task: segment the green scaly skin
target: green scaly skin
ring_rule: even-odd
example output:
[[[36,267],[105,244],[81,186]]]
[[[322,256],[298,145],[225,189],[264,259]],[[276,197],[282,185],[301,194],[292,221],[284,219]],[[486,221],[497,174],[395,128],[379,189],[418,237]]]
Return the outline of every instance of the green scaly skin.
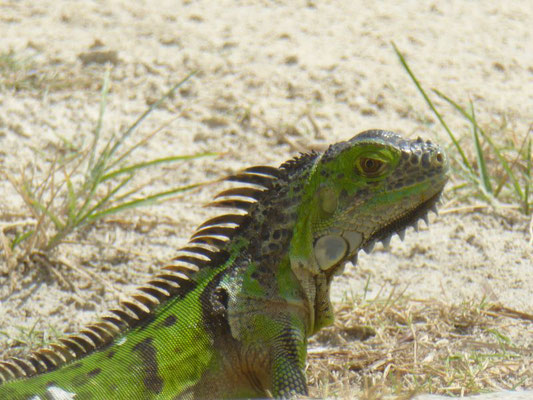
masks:
[[[247,212],[213,219],[202,225],[192,238],[188,249],[135,296],[135,301],[123,303],[121,309],[75,337],[71,337],[51,351],[39,350],[25,362],[11,361],[0,366],[0,399],[24,400],[191,399],[196,398],[289,397],[308,394],[304,370],[308,337],[334,320],[328,292],[333,277],[341,272],[345,263],[354,260],[360,249],[370,250],[376,240],[384,241],[424,217],[437,200],[447,180],[447,158],[439,147],[420,139],[408,141],[391,132],[367,130],[348,141],[332,145],[326,152],[308,154],[287,162],[279,168],[254,167],[228,179],[252,185],[223,192],[219,206],[232,206]]]

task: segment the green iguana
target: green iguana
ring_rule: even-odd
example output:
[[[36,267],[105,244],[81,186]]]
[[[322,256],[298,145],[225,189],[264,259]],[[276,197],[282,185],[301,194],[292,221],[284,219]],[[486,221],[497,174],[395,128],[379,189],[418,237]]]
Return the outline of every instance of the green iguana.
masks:
[[[433,209],[447,180],[448,162],[444,152],[437,146],[421,139],[408,141],[391,132],[373,130],[361,133],[350,140],[332,145],[325,152],[305,154],[284,163],[279,168],[256,166],[229,177],[229,181],[245,183],[243,187],[226,190],[219,194],[215,206],[237,208],[240,212],[216,217],[202,224],[172,263],[135,293],[130,300],[78,334],[67,336],[57,343],[33,352],[26,360],[14,359],[0,363],[0,400],[66,400],[238,398],[271,396],[284,398],[308,394],[304,370],[308,337],[334,321],[328,292],[333,278],[341,272],[346,261],[354,261],[360,249],[370,251],[376,241],[388,242],[395,232],[402,237],[405,228],[426,217],[428,210]]]

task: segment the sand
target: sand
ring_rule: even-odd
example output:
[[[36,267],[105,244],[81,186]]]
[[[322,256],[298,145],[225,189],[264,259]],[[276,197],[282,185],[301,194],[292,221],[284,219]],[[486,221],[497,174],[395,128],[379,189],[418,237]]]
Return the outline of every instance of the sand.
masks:
[[[451,2],[275,1],[38,1],[0,1],[0,55],[13,51],[17,60],[31,64],[29,71],[0,70],[0,222],[4,227],[31,217],[4,174],[17,177],[22,170],[42,178],[50,160],[70,142],[74,146],[90,143],[98,115],[101,85],[106,70],[110,70],[110,90],[103,131],[106,138],[123,130],[175,83],[194,70],[198,73],[141,126],[136,140],[178,117],[134,154],[134,160],[210,151],[220,152],[222,156],[137,173],[136,183],[148,183],[146,194],[185,183],[214,179],[252,164],[276,165],[301,151],[322,147],[370,128],[394,130],[408,137],[422,136],[442,144],[456,158],[449,139],[398,62],[390,42],[396,43],[426,88],[436,88],[464,105],[473,100],[480,125],[500,140],[523,140],[533,122],[533,3],[522,1]],[[350,265],[335,283],[334,296],[337,302],[349,294],[359,295],[368,283],[369,296],[396,288],[415,298],[456,303],[487,300],[527,313],[533,314],[533,255],[531,219],[512,207],[468,207],[482,202],[473,198],[458,201],[451,190],[444,194],[441,216],[431,216],[429,228],[422,224],[419,234],[409,230],[405,241],[394,238],[388,251],[378,246],[371,255],[361,254],[357,268]],[[198,207],[209,200],[218,188],[211,186],[161,204],[124,213],[74,234],[53,256],[96,273],[104,281],[96,281],[63,266],[62,272],[77,289],[60,282],[44,268],[9,267],[1,252],[0,277],[0,331],[15,337],[34,328],[37,332],[71,331],[93,319],[161,266],[212,211]],[[450,127],[468,140],[470,133],[463,118],[439,101]],[[515,333],[520,346],[533,349],[533,330]],[[0,350],[12,343],[0,333]],[[449,188],[461,180],[454,176]]]

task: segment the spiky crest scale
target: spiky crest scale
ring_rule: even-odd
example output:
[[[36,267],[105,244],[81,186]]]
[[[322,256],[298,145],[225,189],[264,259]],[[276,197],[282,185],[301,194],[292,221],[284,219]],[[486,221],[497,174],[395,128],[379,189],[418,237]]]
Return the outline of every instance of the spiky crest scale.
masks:
[[[257,200],[264,191],[260,189],[249,187],[238,187],[236,188],[232,188],[221,192],[213,198],[217,199],[221,197],[230,197],[234,196],[248,198],[252,199]]]
[[[226,245],[227,241],[228,240],[225,240],[218,238],[210,236],[206,236],[202,237],[199,236],[191,240],[190,243],[199,244],[209,245],[220,249]]]
[[[205,227],[217,225],[232,224],[237,225],[237,226],[241,225],[243,221],[247,219],[247,215],[233,214],[223,214],[225,215],[218,216],[210,219],[200,225],[197,229],[201,229]]]
[[[25,359],[12,357],[5,361],[0,361],[0,383],[52,371],[69,362],[88,355],[110,344],[122,333],[140,325],[153,313],[156,308],[174,296],[187,294],[195,285],[190,279],[190,274],[198,271],[203,268],[220,262],[229,255],[223,248],[226,243],[233,238],[236,232],[249,221],[249,215],[228,213],[209,219],[199,226],[190,239],[188,245],[180,250],[181,253],[172,259],[173,263],[164,266],[161,271],[147,283],[137,288],[128,300],[121,301],[119,307],[111,310],[98,321],[87,326],[78,333],[65,336],[43,348],[34,351]],[[225,198],[208,204],[208,206],[231,208],[246,211],[272,187],[273,182],[286,172],[282,170],[294,167],[305,158],[312,155],[303,155],[296,159],[285,163],[279,168],[264,166],[250,167],[223,180],[253,185],[257,187],[242,186],[225,190],[216,195],[214,199]],[[211,249],[201,246],[208,245]]]
[[[201,237],[207,237],[220,236],[225,237],[228,239],[232,238],[238,227],[229,227],[221,225],[213,225],[196,231],[191,237],[191,239],[195,239]]]
[[[305,165],[310,163],[314,161],[319,154],[319,153],[314,150],[308,153],[301,153],[297,156],[285,162],[280,166],[279,170],[286,170],[287,172],[298,171]]]

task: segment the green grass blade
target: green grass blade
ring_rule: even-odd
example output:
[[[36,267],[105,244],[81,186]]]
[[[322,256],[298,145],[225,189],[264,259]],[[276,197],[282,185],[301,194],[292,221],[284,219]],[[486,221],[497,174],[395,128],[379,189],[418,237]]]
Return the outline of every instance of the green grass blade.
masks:
[[[520,187],[520,184],[517,178],[509,164],[505,158],[502,154],[500,150],[492,140],[489,135],[486,134],[482,128],[478,124],[478,129],[481,134],[487,142],[496,155],[501,165],[506,172],[509,177],[512,181],[515,192],[520,199],[524,199],[524,195]],[[442,99],[447,102],[459,112],[472,123],[476,123],[476,122],[469,113],[464,110],[465,109],[448,97],[439,91],[435,89],[431,90],[438,96]],[[499,190],[495,192],[496,194]]]
[[[99,181],[93,180],[89,188],[82,188],[81,192],[83,193],[83,196],[79,196],[84,198],[84,200],[82,204],[79,208],[76,215],[76,220],[79,220],[80,216],[86,213],[87,208],[88,208],[95,196],[96,191],[99,183]]]
[[[79,214],[79,218],[77,219],[78,225],[82,225],[86,223],[90,220],[91,215],[92,215],[98,210],[104,207],[114,197],[116,193],[126,185],[133,177],[133,174],[126,177],[114,187],[111,190],[108,194],[101,199],[92,207],[88,211],[83,214]]]
[[[132,196],[138,193],[143,187],[144,186],[138,186],[128,190],[128,191],[114,197],[112,202],[116,204],[122,203]]]
[[[156,159],[141,163],[134,164],[108,173],[101,177],[101,182],[106,181],[119,175],[127,173],[131,173],[137,170],[153,166],[160,164],[169,163],[177,161],[192,160],[204,157],[210,157],[220,155],[217,153],[208,152],[204,153],[200,153],[192,155],[176,156],[172,156]]]
[[[106,205],[116,192],[122,188],[131,178],[131,176],[126,178],[115,187],[104,198],[99,200],[89,211],[85,211],[86,207],[80,209],[74,217],[70,220],[68,224],[61,229],[57,229],[57,233],[49,240],[45,247],[47,251],[51,249],[59,243],[69,234],[74,230],[90,222],[90,216],[97,210]],[[88,206],[89,202],[84,203]]]
[[[147,135],[136,143],[128,148],[124,153],[114,159],[107,167],[106,171],[113,168],[117,165],[127,157],[138,148],[144,145],[154,136],[162,130],[167,127],[179,117],[177,116],[164,123],[151,133]]]
[[[88,218],[89,221],[94,221],[103,217],[109,215],[132,208],[135,208],[144,205],[150,204],[156,201],[175,194],[186,191],[187,191],[204,185],[208,183],[200,183],[196,184],[193,184],[176,188],[170,190],[157,193],[143,198],[137,199],[127,202],[121,204],[91,215]]]
[[[102,176],[109,160],[109,147],[111,146],[114,136],[113,134],[98,157],[98,159],[94,165],[89,171],[79,193],[79,197],[85,198],[83,204],[81,205],[77,214],[79,216],[84,214],[95,196],[97,188],[101,181]]]
[[[392,45],[396,53],[399,58],[400,62],[410,77],[420,93],[430,108],[436,116],[441,124],[448,134],[450,138],[454,144],[461,157],[462,161],[467,168],[473,174],[475,173],[455,136],[451,131],[438,111],[422,87],[420,83],[408,65],[404,57],[393,42]]]
[[[513,170],[515,166],[519,161],[523,151],[526,149],[526,146],[528,142],[528,136],[526,136],[523,141],[521,145],[519,150],[518,150],[515,158],[511,163],[509,167],[511,171]],[[507,176],[502,177],[496,190],[495,193],[499,193],[502,188],[504,187],[507,182],[508,175],[505,175]],[[527,196],[524,191],[524,198],[527,198]],[[520,202],[524,200],[520,198]]]
[[[115,141],[114,145],[110,148],[109,153],[109,157],[111,157],[125,140],[131,135],[140,124],[153,110],[157,108],[168,98],[173,95],[174,92],[196,74],[195,70],[183,79],[168,90],[164,95],[151,105],[149,107],[142,115],[138,117],[132,125],[122,134],[120,138]],[[110,164],[106,170],[108,170],[114,166],[114,164]]]
[[[70,179],[69,175],[65,172],[65,179],[67,187],[67,206],[68,212],[67,217],[69,221],[70,221],[74,220],[76,213],[76,203],[77,197],[75,193],[74,187]]]
[[[89,172],[89,182],[98,181],[100,176],[102,176],[106,167],[108,166],[108,162],[111,156],[110,154],[110,150],[116,140],[114,133],[108,140],[104,148],[100,153],[96,162]]]
[[[33,234],[34,234],[35,230],[31,229],[19,235],[17,235],[11,243],[10,246],[11,250],[14,250],[18,244],[19,245],[22,242],[28,238]]]
[[[39,214],[43,214],[47,216],[52,222],[54,224],[55,228],[59,230],[64,228],[64,223],[53,213],[43,204],[34,198],[32,197],[30,193],[28,193],[28,196],[31,200],[31,207]]]
[[[474,105],[470,99],[470,107],[472,119],[472,127],[473,137],[475,145],[476,154],[479,167],[480,180],[483,184],[483,188],[489,193],[493,193],[493,191],[486,165],[482,147],[479,138],[478,129],[478,125],[475,116],[475,112]]]

